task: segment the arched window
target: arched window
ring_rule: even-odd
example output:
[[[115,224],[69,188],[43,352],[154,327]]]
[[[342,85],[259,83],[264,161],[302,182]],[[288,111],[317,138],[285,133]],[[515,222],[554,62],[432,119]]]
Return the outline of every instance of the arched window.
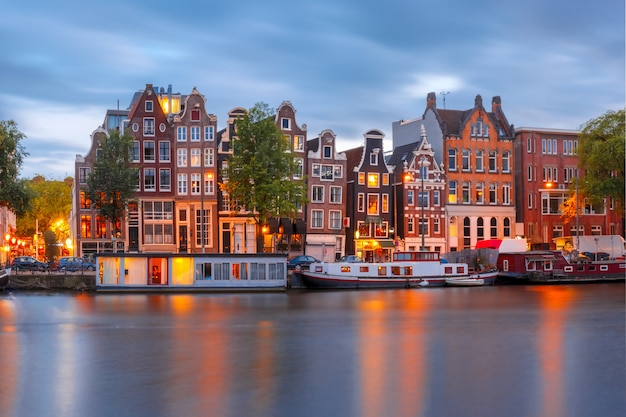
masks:
[[[504,228],[503,233],[504,237],[509,237],[511,236],[510,229],[510,219],[508,218],[504,218],[503,222],[503,226]]]
[[[483,218],[479,217],[477,220],[477,236],[478,240],[483,240],[484,238],[484,222]]]
[[[491,231],[490,229],[490,234],[491,238],[497,238],[498,233],[497,230],[497,219],[494,217],[492,217],[490,221]]]
[[[471,222],[469,217],[464,217],[463,224],[463,244],[464,248],[469,248],[471,244]]]

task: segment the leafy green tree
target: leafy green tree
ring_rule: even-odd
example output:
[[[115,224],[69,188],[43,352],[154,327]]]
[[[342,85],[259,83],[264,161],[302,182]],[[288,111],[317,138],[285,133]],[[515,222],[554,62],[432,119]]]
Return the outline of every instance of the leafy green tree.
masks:
[[[69,177],[62,181],[54,180],[48,180],[44,177],[39,175],[30,180],[25,181],[32,195],[31,203],[29,209],[21,216],[17,218],[17,234],[23,236],[33,236],[38,228],[40,232],[46,230],[61,220],[66,223],[71,210],[72,200],[72,189],[73,179]]]
[[[299,207],[306,202],[306,186],[303,178],[294,179],[298,166],[292,154],[291,144],[283,136],[275,121],[275,112],[264,103],[258,103],[235,122],[236,138],[233,143],[233,153],[228,162],[227,173],[228,181],[220,185],[229,197],[232,211],[245,211],[255,219],[257,227],[257,252],[262,252],[263,238],[260,228],[272,217],[284,217],[295,218]]]
[[[138,169],[131,165],[131,158],[134,138],[128,130],[122,134],[114,128],[109,134],[100,136],[97,156],[92,171],[87,180],[87,193],[99,214],[114,225],[120,222],[126,211],[128,204],[134,200],[138,182]]]
[[[24,181],[18,178],[19,171],[27,154],[21,142],[26,136],[18,130],[16,122],[12,120],[8,121],[0,121],[0,206],[5,206],[10,208],[19,216],[23,214],[28,208],[32,196],[27,187]]]
[[[625,186],[625,180],[624,176],[626,139],[625,138],[625,109],[617,111],[610,111],[599,117],[588,121],[581,130],[578,149],[579,167],[584,174],[578,183],[579,192],[587,198],[594,204],[601,204],[604,198],[612,198],[616,207],[623,210],[624,206]]]

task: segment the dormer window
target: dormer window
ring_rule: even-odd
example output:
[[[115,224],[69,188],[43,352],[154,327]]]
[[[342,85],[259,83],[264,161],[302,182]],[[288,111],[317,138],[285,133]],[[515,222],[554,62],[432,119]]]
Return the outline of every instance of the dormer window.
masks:
[[[287,118],[282,118],[281,121],[281,129],[286,130],[291,130],[291,119]]]
[[[153,102],[154,101],[148,100],[146,101],[145,102],[145,111],[148,112],[153,112]]]
[[[323,158],[327,159],[331,158],[332,154],[332,147],[330,146],[324,146],[323,149]]]

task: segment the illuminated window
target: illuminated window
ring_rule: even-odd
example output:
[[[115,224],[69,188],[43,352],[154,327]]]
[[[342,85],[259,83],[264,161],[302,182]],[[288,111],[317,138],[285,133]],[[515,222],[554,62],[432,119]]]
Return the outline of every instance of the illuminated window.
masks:
[[[359,172],[358,175],[358,184],[360,185],[364,185],[365,183],[365,173],[361,172]]]
[[[377,194],[368,194],[368,205],[367,214],[372,215],[380,214],[379,213],[379,195]]]
[[[369,188],[379,188],[379,174],[377,173],[368,173],[368,184],[367,184]]]

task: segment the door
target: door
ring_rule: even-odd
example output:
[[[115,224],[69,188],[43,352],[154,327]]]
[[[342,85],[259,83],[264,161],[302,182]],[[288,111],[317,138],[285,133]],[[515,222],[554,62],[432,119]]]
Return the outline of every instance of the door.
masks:
[[[129,228],[129,251],[131,252],[135,252],[139,251],[138,232],[138,227],[136,226],[132,226],[130,227]]]
[[[179,252],[182,253],[187,253],[188,249],[188,229],[186,225],[183,225],[179,226]]]

